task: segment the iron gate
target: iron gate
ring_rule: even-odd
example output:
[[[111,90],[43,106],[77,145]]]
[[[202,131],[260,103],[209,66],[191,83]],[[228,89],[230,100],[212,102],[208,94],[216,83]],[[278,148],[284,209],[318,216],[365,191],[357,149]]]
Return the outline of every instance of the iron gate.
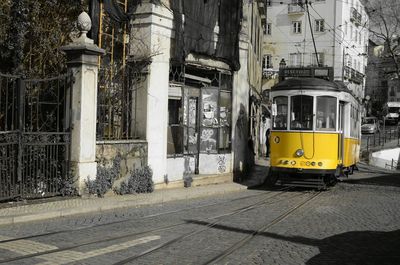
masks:
[[[71,95],[72,89],[72,76],[68,74],[48,79],[25,79],[15,76],[0,74],[0,201],[21,198],[33,198],[54,196],[60,194],[65,184],[69,181],[70,129]]]

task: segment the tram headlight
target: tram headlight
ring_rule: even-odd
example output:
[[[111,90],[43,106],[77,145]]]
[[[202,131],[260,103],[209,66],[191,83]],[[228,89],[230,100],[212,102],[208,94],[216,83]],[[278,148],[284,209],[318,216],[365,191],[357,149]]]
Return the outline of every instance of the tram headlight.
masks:
[[[311,162],[311,165],[314,166],[316,165],[316,162]]]
[[[322,167],[323,165],[323,163],[322,162],[318,162],[318,166]]]
[[[293,166],[296,165],[296,161],[291,161],[291,165]]]
[[[297,157],[300,157],[304,155],[304,151],[305,150],[300,149],[296,150],[296,153],[295,153]]]
[[[310,166],[311,163],[308,161],[306,162],[306,166]]]
[[[279,136],[275,136],[274,139],[274,141],[277,145],[280,141],[280,137]]]

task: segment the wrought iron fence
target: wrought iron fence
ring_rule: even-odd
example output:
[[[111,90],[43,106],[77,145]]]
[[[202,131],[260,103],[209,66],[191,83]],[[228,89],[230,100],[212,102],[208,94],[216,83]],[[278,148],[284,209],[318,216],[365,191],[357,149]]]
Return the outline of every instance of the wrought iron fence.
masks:
[[[138,68],[127,64],[114,72],[104,68],[100,68],[99,81],[98,100],[97,123],[97,140],[113,140],[136,139],[138,138],[137,126],[137,103],[138,91],[144,88],[144,82],[146,78],[147,74]]]
[[[37,79],[25,80],[18,77],[0,74],[0,197],[0,201],[20,197],[25,198],[46,197],[60,194],[65,184],[70,178],[69,168],[70,140],[70,121],[72,76],[68,74],[48,79]]]

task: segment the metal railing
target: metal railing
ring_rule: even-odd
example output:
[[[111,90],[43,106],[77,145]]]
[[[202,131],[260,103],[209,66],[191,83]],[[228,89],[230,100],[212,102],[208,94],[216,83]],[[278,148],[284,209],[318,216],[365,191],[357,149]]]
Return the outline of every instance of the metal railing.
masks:
[[[380,131],[373,134],[363,134],[362,136],[361,149],[369,151],[373,149],[381,148],[385,146],[390,144],[394,147],[400,145],[400,131],[399,126],[394,126],[392,127],[385,127],[380,130]]]
[[[351,16],[350,20],[357,25],[360,25],[362,20],[362,16],[361,13],[359,13],[353,6],[351,9]]]
[[[294,13],[301,13],[305,12],[304,7],[297,3],[295,4],[288,4],[288,12],[289,14]]]
[[[68,74],[46,79],[24,79],[18,77],[0,74],[0,201],[9,200],[17,198],[34,198],[54,196],[61,194],[62,190],[70,179],[70,135],[71,95],[73,79],[72,74]]]

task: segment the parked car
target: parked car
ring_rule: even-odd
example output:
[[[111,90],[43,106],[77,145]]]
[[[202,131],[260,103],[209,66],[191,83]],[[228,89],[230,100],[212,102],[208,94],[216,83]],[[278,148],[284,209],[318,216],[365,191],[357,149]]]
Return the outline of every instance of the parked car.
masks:
[[[368,134],[366,133],[372,134],[376,133],[380,131],[380,125],[378,119],[375,117],[365,117],[362,122],[361,129],[362,134]]]

